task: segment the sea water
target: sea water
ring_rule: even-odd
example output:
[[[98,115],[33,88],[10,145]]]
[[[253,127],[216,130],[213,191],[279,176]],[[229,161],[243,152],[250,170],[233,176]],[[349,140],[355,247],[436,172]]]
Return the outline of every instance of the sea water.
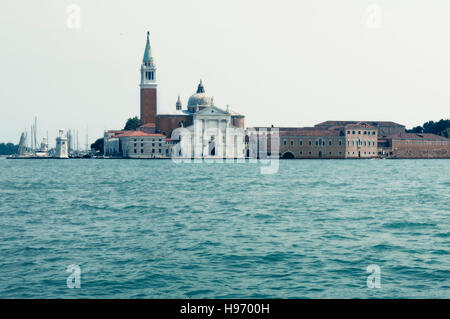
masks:
[[[252,163],[175,163],[169,160],[9,160],[0,157],[0,298],[450,298],[450,160],[281,160],[276,174],[261,174],[260,165]],[[69,285],[70,265],[79,267],[79,288]],[[374,264],[379,282],[377,288],[370,284]]]

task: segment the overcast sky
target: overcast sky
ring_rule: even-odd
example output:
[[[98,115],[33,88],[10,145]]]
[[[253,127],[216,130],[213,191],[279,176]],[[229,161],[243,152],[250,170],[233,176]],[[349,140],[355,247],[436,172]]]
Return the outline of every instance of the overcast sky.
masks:
[[[105,129],[121,129],[128,117],[139,115],[139,69],[145,47],[146,31],[150,31],[152,50],[157,68],[158,90],[158,111],[163,114],[173,110],[179,93],[185,108],[189,96],[195,92],[199,79],[203,79],[206,92],[213,97],[216,105],[224,107],[229,104],[231,109],[246,115],[246,126],[310,126],[325,120],[388,120],[401,123],[409,127],[421,124],[425,121],[450,117],[450,0],[419,1],[405,0],[374,1],[358,0],[283,0],[261,1],[225,0],[183,1],[39,0],[0,0],[1,73],[0,82],[0,142],[18,142],[21,131],[31,126],[34,116],[38,116],[38,139],[48,130],[52,146],[58,128],[79,129],[80,143],[85,144],[85,133],[88,126],[90,143],[102,135]],[[80,24],[78,29],[73,8],[80,8]]]

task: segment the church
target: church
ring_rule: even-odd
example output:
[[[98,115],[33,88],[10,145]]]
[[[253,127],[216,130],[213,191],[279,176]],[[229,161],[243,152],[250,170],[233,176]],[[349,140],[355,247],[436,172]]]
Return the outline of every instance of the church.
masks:
[[[207,95],[202,80],[198,84],[196,92],[189,98],[186,109],[184,109],[179,95],[174,108],[169,114],[158,114],[157,92],[158,88],[156,66],[152,54],[148,31],[147,38],[142,62],[140,70],[140,113],[141,125],[137,131],[106,131],[104,137],[104,155],[109,156],[122,156],[134,158],[166,158],[174,156],[180,156],[192,158],[245,158],[244,116],[231,110],[228,105],[224,109],[216,106],[212,97]],[[172,150],[178,150],[175,155]],[[178,147],[173,146],[179,143]]]

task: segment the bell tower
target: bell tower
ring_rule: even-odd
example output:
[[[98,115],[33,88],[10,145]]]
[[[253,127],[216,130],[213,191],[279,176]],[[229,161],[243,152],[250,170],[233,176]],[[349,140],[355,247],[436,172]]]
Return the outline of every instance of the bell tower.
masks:
[[[153,60],[149,38],[149,32],[147,32],[147,40],[143,60],[140,71],[141,71],[140,94],[140,105],[141,125],[148,124],[155,124],[156,120],[157,108],[157,93],[156,70]]]

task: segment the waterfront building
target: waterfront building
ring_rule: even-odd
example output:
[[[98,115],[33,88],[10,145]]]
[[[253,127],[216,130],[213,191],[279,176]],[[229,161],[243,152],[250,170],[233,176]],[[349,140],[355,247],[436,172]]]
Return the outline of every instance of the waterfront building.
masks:
[[[365,123],[374,127],[377,128],[377,134],[379,137],[384,136],[392,135],[400,133],[405,132],[405,127],[404,125],[389,121],[331,121],[329,120],[315,125],[314,127],[318,129],[330,129],[338,127],[344,127],[350,124]]]
[[[68,158],[68,140],[64,130],[60,128],[58,137],[56,139],[56,146],[54,158]]]
[[[450,139],[430,133],[407,133],[404,132],[384,137],[378,140],[378,156],[385,158],[450,158]]]
[[[213,106],[213,98],[206,94],[202,80],[201,79],[196,91],[188,100],[187,108],[183,109],[182,103],[179,95],[175,105],[175,109],[169,113],[161,114],[157,114],[156,119],[156,130],[160,133],[170,137],[173,130],[181,126],[186,127],[193,125],[194,121],[194,115],[198,115],[200,111]],[[220,109],[222,113],[227,113],[229,116],[229,123],[230,127],[236,127],[244,129],[245,123],[245,116],[231,110],[229,106],[225,108],[219,108],[218,106],[214,105],[216,109]]]
[[[176,111],[179,114],[165,114],[158,117],[159,121],[157,127],[164,133],[172,135],[174,129],[182,127],[188,134],[190,140],[189,143],[182,143],[178,155],[190,157],[241,158],[245,157],[244,128],[244,116],[230,110],[228,106],[225,110],[214,105],[213,98],[206,95],[201,79],[196,93],[191,96],[188,101],[187,110],[182,110],[181,100],[179,98],[176,104]]]
[[[299,128],[296,130],[286,130],[280,129],[279,133],[280,139],[280,158],[287,159],[304,159],[323,158],[327,159],[338,158],[345,158],[345,137],[342,130],[323,130],[303,128]]]
[[[152,158],[169,158],[171,149],[166,137],[161,134],[154,134],[137,131],[125,131],[115,136],[120,142],[120,151],[123,157],[147,159]]]
[[[103,153],[105,156],[112,157],[121,157],[122,155],[120,145],[120,140],[115,136],[117,135],[124,132],[125,131],[119,130],[109,130],[104,132],[104,138],[103,136],[104,144],[104,148]]]
[[[362,123],[348,124],[345,127],[345,158],[373,158],[378,156],[377,142],[378,136],[378,130],[376,127],[364,122],[360,122]]]
[[[309,127],[297,128],[293,127],[283,128],[284,127],[277,128],[280,139],[280,146],[279,157],[285,159],[333,159],[356,158],[370,158],[377,157],[377,129],[373,126],[363,122],[357,123],[353,124],[348,124],[344,126],[331,127],[328,129],[318,129],[315,127]],[[269,135],[272,128],[257,128],[258,131],[267,131]],[[270,150],[270,139],[267,139],[267,150]]]

